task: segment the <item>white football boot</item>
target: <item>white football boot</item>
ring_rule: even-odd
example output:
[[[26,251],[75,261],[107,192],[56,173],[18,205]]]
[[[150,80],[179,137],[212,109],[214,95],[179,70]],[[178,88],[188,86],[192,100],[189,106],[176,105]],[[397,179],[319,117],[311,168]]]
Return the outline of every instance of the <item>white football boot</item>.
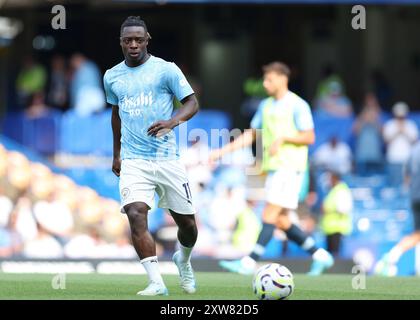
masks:
[[[156,296],[161,295],[166,296],[168,295],[168,291],[166,287],[163,283],[151,282],[149,284],[144,290],[137,292],[137,295],[150,296]]]
[[[176,251],[174,254],[172,259],[174,263],[175,263],[177,267],[179,272],[181,288],[188,294],[192,294],[196,292],[196,287],[194,275],[192,267],[190,262],[185,263],[179,260],[180,252]]]

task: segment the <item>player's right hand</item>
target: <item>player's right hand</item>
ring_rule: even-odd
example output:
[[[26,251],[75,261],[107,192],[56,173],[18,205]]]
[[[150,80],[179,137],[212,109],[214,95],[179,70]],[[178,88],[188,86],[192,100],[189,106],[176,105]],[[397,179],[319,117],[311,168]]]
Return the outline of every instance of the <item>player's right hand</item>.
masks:
[[[121,160],[118,156],[118,158],[113,158],[112,171],[118,178],[120,176],[121,166]]]

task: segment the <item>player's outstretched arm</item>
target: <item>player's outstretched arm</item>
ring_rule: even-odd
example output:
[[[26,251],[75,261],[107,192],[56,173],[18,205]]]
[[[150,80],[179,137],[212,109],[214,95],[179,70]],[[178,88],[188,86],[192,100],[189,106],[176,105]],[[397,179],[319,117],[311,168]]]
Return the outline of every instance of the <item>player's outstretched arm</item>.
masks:
[[[209,157],[210,162],[216,161],[217,160],[224,156],[224,155],[239,149],[244,148],[252,144],[254,141],[256,137],[256,130],[254,129],[247,129],[239,136],[233,141],[223,147],[219,149],[212,150]]]
[[[179,124],[188,120],[198,112],[199,107],[197,99],[194,93],[181,100],[182,106],[174,116],[169,120],[164,120],[158,121],[151,125],[148,130],[148,135],[158,137],[166,133],[171,130],[175,127],[179,125]]]
[[[113,105],[112,108],[112,113],[111,122],[113,134],[113,159],[112,170],[116,176],[120,176],[121,162],[120,154],[121,146],[121,119],[120,119],[118,106]]]

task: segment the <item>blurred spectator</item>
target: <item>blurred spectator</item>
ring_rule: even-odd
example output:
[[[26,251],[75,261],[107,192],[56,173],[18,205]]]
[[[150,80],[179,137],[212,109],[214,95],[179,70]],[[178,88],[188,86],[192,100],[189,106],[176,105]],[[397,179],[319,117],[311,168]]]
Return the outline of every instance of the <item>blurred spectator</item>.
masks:
[[[66,257],[73,258],[96,258],[103,257],[102,255],[107,253],[101,250],[102,245],[103,246],[107,244],[100,236],[99,232],[98,227],[90,226],[87,231],[82,234],[79,234],[73,237],[65,246],[65,253]]]
[[[47,77],[47,73],[45,67],[40,64],[36,63],[31,56],[26,56],[22,64],[22,69],[19,73],[16,82],[16,89],[18,97],[18,102],[21,107],[28,105],[28,101],[30,96],[38,92],[44,91],[46,85]]]
[[[6,172],[8,168],[7,163],[8,165],[8,154],[5,148],[0,143],[0,194],[3,194],[5,188],[7,188],[6,183]]]
[[[351,191],[345,182],[342,181],[339,173],[335,172],[330,172],[330,180],[331,188],[323,202],[323,214],[321,220],[320,226],[327,238],[327,250],[331,253],[336,256],[339,254],[342,237],[346,235],[350,234],[352,226],[352,216],[353,200]]]
[[[197,195],[200,189],[201,189],[200,185],[205,185],[209,183],[212,177],[212,173],[211,168],[208,162],[209,148],[206,142],[201,142],[200,137],[196,137],[196,139],[192,142],[190,147],[181,154],[181,161],[185,166],[187,171],[190,188],[193,195]]]
[[[247,121],[248,123],[252,118],[256,112],[260,103],[263,99],[267,97],[267,95],[263,86],[263,78],[251,78],[246,79],[243,85],[243,91],[246,96],[245,100],[241,103],[240,111]]]
[[[65,58],[61,55],[53,55],[51,62],[51,69],[49,79],[49,85],[47,97],[47,101],[52,107],[57,108],[63,111],[67,108],[68,86],[68,73],[66,67],[66,63]]]
[[[129,227],[126,217],[120,213],[120,206],[118,202],[114,200],[102,199],[102,206],[104,213],[104,218],[102,221],[102,232],[104,236],[109,241],[115,241],[126,237],[126,234]],[[150,213],[148,218],[151,218]]]
[[[0,257],[4,257],[11,256],[14,252],[14,246],[13,235],[10,229],[8,228],[11,214],[13,209],[13,204],[11,200],[4,195],[0,195]]]
[[[29,187],[31,197],[33,202],[50,198],[54,190],[54,177],[52,172],[47,166],[40,163],[31,163],[30,167],[32,176],[30,188]]]
[[[50,108],[46,105],[45,101],[45,97],[43,92],[37,92],[32,95],[29,102],[30,102],[28,106],[25,111],[26,116],[29,118],[36,118],[41,117],[47,114],[50,110]]]
[[[156,241],[156,252],[160,254],[165,255],[172,256],[174,251],[178,250],[177,237],[178,228],[176,224],[168,211],[157,207],[158,202],[157,200],[152,208],[152,215],[154,216],[159,215],[163,213],[162,220],[157,224],[155,220],[152,224],[153,232],[150,232]]]
[[[328,95],[330,91],[330,87],[331,83],[337,83],[343,88],[343,92],[345,91],[344,88],[344,83],[339,75],[335,72],[334,68],[330,63],[323,68],[322,73],[322,79],[319,83],[316,90],[316,95],[315,100],[319,100],[323,98]]]
[[[207,206],[209,210],[208,217],[204,216],[203,210],[200,206],[200,210],[197,222],[199,226],[200,236],[196,245],[197,253],[201,255],[205,255],[217,258],[236,258],[250,251],[255,245],[261,226],[261,222],[257,213],[260,203],[258,197],[263,198],[260,194],[253,189],[249,191],[245,194],[243,188],[220,188],[212,194],[212,199]]]
[[[210,207],[209,220],[209,226],[213,231],[213,236],[217,246],[225,245],[230,243],[233,232],[234,231],[238,215],[244,207],[245,205],[244,197],[242,193],[242,188],[229,188],[223,189],[217,190]]]
[[[70,86],[70,99],[71,106],[80,116],[87,116],[95,112],[103,110],[106,106],[104,92],[103,93],[101,73],[99,69],[94,62],[90,61],[84,55],[77,53],[71,57],[70,63],[72,70],[72,76]]]
[[[316,108],[316,112],[319,114],[325,113],[328,115],[338,117],[348,117],[352,116],[353,112],[352,103],[344,94],[342,85],[337,81],[333,81],[328,83],[325,94],[321,95],[321,97],[315,102]]]
[[[339,141],[337,137],[333,136],[328,142],[321,144],[318,148],[314,153],[312,158],[313,164],[316,169],[325,170],[333,170],[338,172],[343,175],[350,173],[352,168],[352,153],[350,147],[346,143]]]
[[[13,244],[9,230],[5,228],[0,226],[0,258],[3,257],[9,257],[13,255]]]
[[[113,257],[116,257],[124,259],[133,259],[138,258],[137,254],[130,240],[130,236],[128,231],[127,230],[126,235],[122,236],[115,240],[115,252]],[[160,247],[157,243],[157,252],[161,251]]]
[[[54,175],[54,182],[55,198],[59,201],[63,203],[69,208],[72,213],[74,213],[77,207],[79,200],[77,196],[77,187],[75,183],[71,179],[64,175]]]
[[[256,212],[258,201],[263,199],[255,199],[255,194],[252,190],[248,190],[246,200],[246,204],[237,214],[236,227],[232,235],[232,246],[235,251],[240,253],[239,256],[243,256],[243,255],[248,253],[252,250],[256,243],[262,226],[260,219],[257,215]]]
[[[13,208],[13,203],[11,208],[5,208],[4,203],[11,200],[6,197],[7,201],[3,201],[2,210],[7,209],[5,210],[11,209],[8,215],[2,217],[3,221],[1,221],[0,229],[2,234],[0,237],[2,238],[0,241],[3,244],[0,244],[0,256],[8,257],[13,256],[19,256],[23,248],[23,239],[21,235],[17,232],[16,227],[16,221],[17,216]]]
[[[101,200],[96,191],[87,187],[81,187],[78,191],[78,208],[77,213],[78,211],[77,217],[80,223],[84,225],[92,225],[100,223],[104,213],[102,209]]]
[[[403,102],[398,102],[393,107],[393,119],[387,121],[384,126],[383,134],[386,145],[386,156],[388,164],[389,182],[392,186],[401,186],[403,179],[403,166],[410,156],[413,143],[418,139],[418,129],[414,121],[407,119],[409,108],[407,104]]]
[[[127,236],[128,223],[125,217],[119,213],[119,203],[114,200],[101,198],[94,190],[86,187],[79,187],[70,179],[63,175],[56,175],[44,164],[30,162],[25,156],[18,152],[9,152],[0,144],[0,257],[11,257],[22,253],[24,258],[60,258],[64,257],[97,258],[133,258],[137,256]]]
[[[318,183],[318,180],[320,172],[316,172],[316,167],[315,169],[313,163],[309,163],[308,170],[308,186],[307,188],[308,192],[305,198],[300,200],[303,208],[307,209],[308,213],[313,213],[318,215],[320,211],[321,203],[320,195],[318,194],[318,190],[320,187],[320,183]]]
[[[37,221],[36,221],[32,211],[32,204],[31,200],[27,197],[20,197],[12,213],[13,224],[13,228],[21,238],[25,244],[31,241],[36,238],[38,234],[38,230]]]
[[[383,154],[382,149],[383,143],[382,138],[381,109],[376,96],[372,93],[367,93],[365,97],[363,107],[354,124],[353,128],[353,132],[356,136],[355,157],[356,170],[359,174],[363,175],[377,172],[381,170],[383,166]]]
[[[377,69],[378,70],[375,70],[371,73],[372,89],[378,98],[379,103],[382,107],[383,108],[388,111],[390,110],[391,102],[393,96],[393,92],[391,87],[383,72]]]
[[[306,199],[310,192],[310,172],[309,163],[303,173],[303,178],[301,188],[299,194],[299,203],[301,203],[305,202]]]
[[[13,204],[11,200],[7,197],[3,195],[0,194],[0,227],[5,228],[8,226],[11,213],[12,213],[13,208]]]
[[[62,258],[64,255],[63,249],[61,245],[43,226],[40,222],[37,222],[37,226],[38,230],[36,237],[26,242],[24,248],[23,253],[24,257],[29,258],[35,259],[40,258]]]
[[[29,161],[25,156],[18,152],[8,152],[7,159],[7,171],[6,175],[5,184],[4,194],[10,198],[12,202],[16,203],[20,196],[24,195],[31,182],[31,175],[32,175]]]
[[[73,229],[74,224],[73,217],[72,213],[67,205],[63,202],[59,201],[55,198],[54,193],[51,193],[48,199],[44,200],[40,200],[35,203],[33,207],[33,212],[35,217],[38,222],[42,224],[43,228],[51,234],[61,238],[62,238],[64,242],[66,237],[70,236]]]

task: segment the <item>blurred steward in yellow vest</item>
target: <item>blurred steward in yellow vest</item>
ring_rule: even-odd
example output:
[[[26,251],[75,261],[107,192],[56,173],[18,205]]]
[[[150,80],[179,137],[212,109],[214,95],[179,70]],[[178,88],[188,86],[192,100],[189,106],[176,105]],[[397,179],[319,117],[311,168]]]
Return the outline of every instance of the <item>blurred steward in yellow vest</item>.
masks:
[[[351,190],[345,182],[341,180],[341,176],[336,172],[330,172],[330,179],[331,189],[327,195],[323,202],[323,215],[321,221],[321,228],[327,238],[327,250],[334,255],[338,255],[339,253],[342,236],[350,234],[352,229],[352,218],[353,200]]]

